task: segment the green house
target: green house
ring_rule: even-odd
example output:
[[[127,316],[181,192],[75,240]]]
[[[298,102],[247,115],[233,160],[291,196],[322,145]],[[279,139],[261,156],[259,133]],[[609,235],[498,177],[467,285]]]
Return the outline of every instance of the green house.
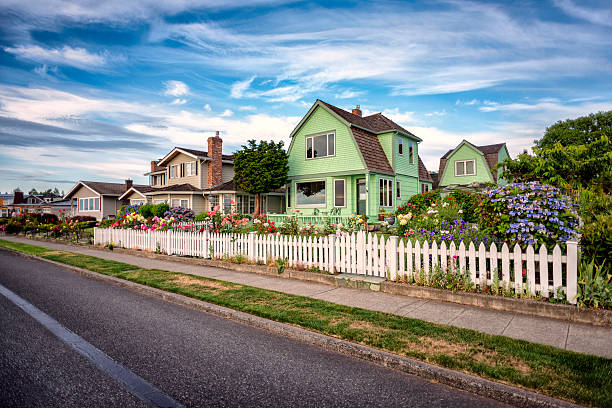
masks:
[[[480,184],[487,183],[507,184],[499,175],[500,171],[494,171],[495,165],[509,157],[509,154],[505,143],[482,146],[476,146],[465,140],[463,140],[456,148],[448,151],[445,155],[441,157],[438,178],[438,187],[442,188],[455,185],[458,186],[470,186],[476,183]]]
[[[364,117],[358,106],[350,112],[324,102],[317,100],[293,131],[289,148],[289,183],[286,190],[288,211],[297,210],[304,215],[332,215],[347,216],[353,214],[364,214],[374,219],[380,211],[392,211],[416,193],[431,190],[433,181],[418,155],[421,139],[383,115],[379,113]]]

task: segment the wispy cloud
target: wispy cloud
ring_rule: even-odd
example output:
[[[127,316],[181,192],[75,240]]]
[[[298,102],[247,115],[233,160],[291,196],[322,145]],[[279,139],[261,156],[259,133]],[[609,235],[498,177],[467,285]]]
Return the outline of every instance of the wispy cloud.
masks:
[[[184,82],[176,80],[169,80],[164,83],[165,88],[164,95],[177,97],[184,96],[189,94],[189,88]]]
[[[18,58],[45,64],[71,66],[86,70],[95,70],[106,67],[109,61],[109,56],[105,53],[91,53],[83,48],[73,48],[69,46],[65,46],[61,48],[46,48],[36,45],[24,45],[15,47],[5,47],[4,50],[9,53],[13,54]]]
[[[597,8],[599,9],[585,7],[577,5],[573,0],[554,0],[554,4],[561,9],[567,14],[573,17],[585,20],[594,24],[598,24],[608,26],[612,26],[612,11],[609,7],[609,3],[607,8]]]

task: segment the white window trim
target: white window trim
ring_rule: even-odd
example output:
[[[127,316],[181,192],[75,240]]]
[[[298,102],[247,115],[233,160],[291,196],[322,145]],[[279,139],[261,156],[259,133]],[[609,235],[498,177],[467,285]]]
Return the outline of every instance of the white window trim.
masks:
[[[293,208],[326,208],[327,206],[327,187],[326,180],[324,179],[317,179],[313,180],[303,180],[298,182],[298,181],[295,182],[294,195],[294,201],[295,207]],[[298,205],[297,198],[297,193],[298,189],[296,185],[306,183],[311,183],[314,182],[323,182],[325,186],[325,203],[323,204]]]
[[[415,162],[414,157],[414,153],[415,145],[413,141],[409,141],[408,145],[409,164],[413,165]]]
[[[477,171],[476,170],[476,166],[475,159],[469,159],[467,160],[458,160],[454,162],[454,172],[456,177],[471,176],[476,176]],[[464,163],[464,174],[461,175],[457,174],[457,167],[458,163]],[[474,172],[469,174],[467,172],[467,168],[466,164],[469,162],[473,162],[473,166]]]
[[[192,162],[187,162],[185,168],[185,175],[186,177],[195,176],[197,175],[197,162],[195,161],[190,161]],[[192,165],[193,167],[193,172],[192,169]]]
[[[379,184],[377,193],[378,193],[379,206],[382,207],[389,208],[393,207],[393,187],[394,181],[393,179],[385,178],[379,178]],[[388,185],[391,191],[391,199],[389,205],[385,205],[381,202],[380,201],[380,183],[388,184]],[[389,198],[389,194],[384,194],[387,199]]]
[[[99,197],[82,197],[77,199],[79,200],[78,204],[78,208],[77,206],[79,212],[100,212],[102,201]],[[97,210],[88,208],[87,210],[80,208],[84,208],[84,206],[81,206],[81,200],[91,200],[89,199],[94,199],[94,208],[95,206],[95,199],[98,199],[99,201],[98,209]]]
[[[401,181],[397,180],[396,183],[395,188],[396,186],[396,199],[401,199]]]
[[[402,137],[400,136],[398,136],[398,153],[400,156],[404,156],[404,142]],[[402,148],[400,150],[400,144]]]
[[[327,132],[322,132],[317,134],[309,135],[305,137],[305,159],[308,160],[323,159],[321,158],[336,157],[336,145],[337,147],[336,140],[337,140],[335,131],[331,131]],[[314,138],[320,136],[326,136],[327,151],[329,148],[328,136],[329,134],[334,134],[334,154],[330,155],[315,157],[308,158],[307,140],[312,139],[311,144],[314,152]]]
[[[346,208],[347,206],[346,191],[346,180],[343,178],[337,178],[332,180],[333,182],[333,207],[336,208]],[[343,183],[343,205],[339,206],[336,205],[336,181],[342,181]]]

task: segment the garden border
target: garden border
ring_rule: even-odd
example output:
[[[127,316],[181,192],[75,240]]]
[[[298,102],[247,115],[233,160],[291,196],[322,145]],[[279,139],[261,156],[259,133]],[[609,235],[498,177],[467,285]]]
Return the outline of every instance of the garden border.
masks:
[[[261,265],[239,264],[223,261],[160,254],[131,249],[116,248],[112,251],[147,258],[178,262],[187,264],[213,267],[263,275],[321,283],[336,286],[379,291],[392,294],[459,304],[493,310],[504,311],[559,320],[612,328],[612,311],[606,310],[581,309],[575,306],[528,299],[520,299],[474,293],[460,292],[453,292],[441,289],[413,285],[388,281],[363,285],[368,276],[355,276],[355,279],[346,279],[346,275],[334,275],[295,270],[287,268],[279,275],[276,268]],[[108,248],[94,245],[78,244],[58,240],[24,236],[24,238],[46,242],[58,242],[73,246],[86,247],[97,250],[111,252]]]
[[[325,350],[364,360],[380,366],[396,370],[457,389],[519,407],[551,408],[555,407],[572,408],[581,406],[571,402],[551,397],[531,391],[485,379],[391,353],[307,330],[302,328],[278,322],[170,292],[58,262],[7,248],[1,249],[23,257],[42,261],[99,281],[109,283],[132,291],[151,296],[186,307],[208,313],[276,334],[284,337],[320,347]]]

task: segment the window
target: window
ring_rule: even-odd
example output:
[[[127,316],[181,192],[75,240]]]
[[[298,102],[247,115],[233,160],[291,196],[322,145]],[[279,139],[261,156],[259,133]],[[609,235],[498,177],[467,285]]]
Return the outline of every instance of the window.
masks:
[[[178,199],[172,199],[171,202],[171,207],[178,207],[180,204],[180,200]]]
[[[409,143],[409,162],[410,164],[414,164],[414,148],[413,143],[411,140]]]
[[[396,181],[396,198],[400,199],[401,197],[401,185],[400,181]]]
[[[329,134],[307,137],[306,140],[306,158],[308,159],[335,156],[335,133],[329,133]]]
[[[209,196],[209,201],[210,209],[213,210],[213,208],[219,205],[219,195],[213,195]]]
[[[465,160],[461,161],[456,161],[455,164],[455,176],[471,176],[476,175],[475,164],[475,160]]]
[[[250,196],[249,197],[249,213],[252,214],[255,212],[256,197],[252,195]]]
[[[287,187],[287,199],[288,207],[292,207],[291,189],[291,185],[289,184]]]
[[[345,179],[334,179],[334,207],[346,207],[346,202],[345,198],[346,194],[345,188],[346,182],[345,184]]]
[[[170,169],[169,178],[175,178],[177,177],[176,172],[177,165],[173,165],[169,167],[171,168]]]
[[[167,203],[167,200],[163,200],[164,199],[160,200],[153,200],[153,204],[157,205],[158,204]]]
[[[186,166],[186,176],[192,176],[197,175],[197,162],[193,161],[195,162],[190,162],[185,164]]]
[[[421,193],[424,193],[430,191],[430,185],[425,183],[421,183]]]
[[[143,199],[131,199],[130,202],[131,205],[136,205],[136,204],[140,205],[145,204],[145,200]]]
[[[181,199],[180,202],[180,206],[184,208],[189,208],[189,200],[187,199]]]
[[[301,182],[296,184],[295,200],[296,206],[309,207],[326,207],[326,196],[325,181],[321,180],[322,181]]]
[[[393,206],[392,196],[393,190],[393,180],[389,179],[382,179],[382,177],[379,181],[379,192],[380,206],[385,207],[389,207]]]
[[[79,211],[98,211],[100,208],[100,198],[98,197],[96,198],[79,198]]]
[[[399,155],[403,155],[404,154],[403,149],[403,138],[399,137],[398,138],[398,151]]]
[[[232,212],[232,206],[231,202],[233,201],[232,199],[232,195],[230,194],[224,194],[223,197],[223,212],[228,214]]]

